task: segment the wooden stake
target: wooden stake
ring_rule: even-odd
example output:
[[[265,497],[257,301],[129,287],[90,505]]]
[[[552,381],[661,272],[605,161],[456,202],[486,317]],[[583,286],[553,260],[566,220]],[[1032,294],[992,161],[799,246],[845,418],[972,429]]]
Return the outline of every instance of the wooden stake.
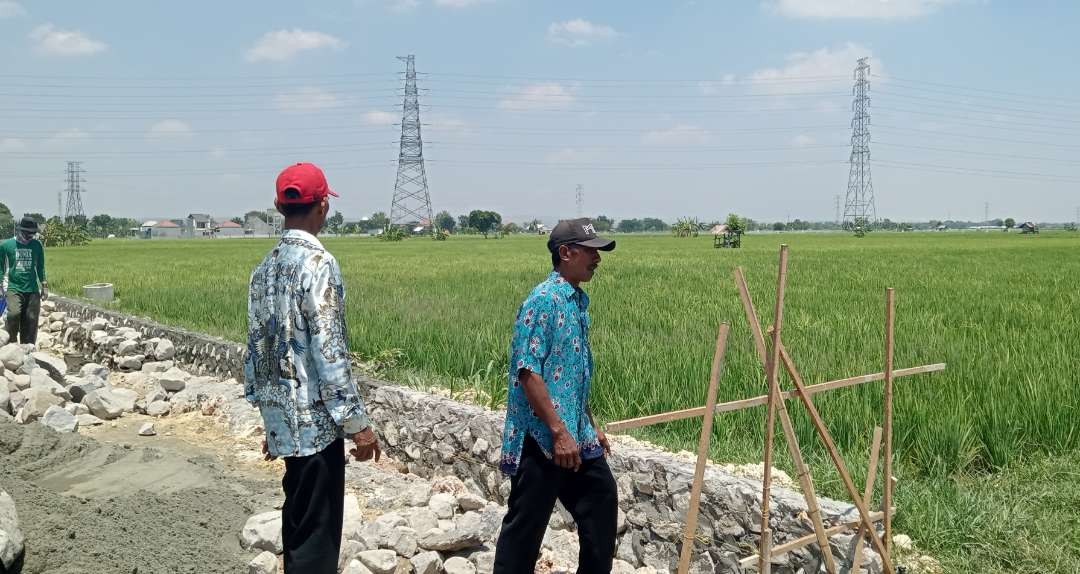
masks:
[[[866,482],[864,489],[863,504],[869,508],[872,498],[876,476],[882,436],[882,427],[875,427],[872,442]],[[866,533],[865,527],[860,524],[857,533],[852,540],[850,566],[849,573],[857,574],[862,562],[862,542]],[[872,537],[877,535],[873,532]]]
[[[774,320],[775,329],[772,339],[772,353],[766,365],[766,373],[769,399],[766,416],[765,440],[763,462],[763,479],[761,509],[761,543],[759,565],[759,573],[769,574],[771,570],[770,551],[772,534],[769,525],[772,459],[776,408],[780,401],[777,379],[777,373],[780,360],[780,336],[783,320],[783,309],[786,281],[788,248],[786,244],[781,244],[780,248],[778,276]]]
[[[605,427],[605,431],[613,433],[660,423],[699,417],[706,413],[706,409],[702,406],[608,423]],[[805,391],[809,396],[820,392],[884,380],[885,376],[884,372],[880,372],[805,386]],[[718,414],[768,404],[768,395],[761,395],[753,398],[735,400],[717,404],[714,411]],[[943,371],[947,368],[945,363],[938,363],[896,370],[892,374],[894,379],[921,374]],[[781,392],[782,399],[786,400],[799,395],[798,390]]]
[[[772,555],[777,556],[816,543],[816,533],[811,533],[804,536],[776,546],[772,548]],[[829,536],[861,526],[861,520],[853,520],[839,524],[827,528],[825,532]],[[739,565],[743,567],[749,567],[756,563],[759,556],[755,554],[739,560]],[[871,518],[875,523],[880,521],[884,518],[884,513],[880,511],[871,512]]]
[[[893,379],[894,337],[894,288],[887,288],[886,293],[885,358],[884,409],[884,464],[883,477],[884,485],[882,507],[887,510],[892,507],[893,491],[892,468],[893,452]],[[886,516],[884,523],[884,529],[885,549],[891,556],[892,544],[892,535],[891,516]]]
[[[710,414],[704,417],[699,442],[694,478],[692,485],[687,518],[683,536],[683,542],[678,569],[678,574],[686,574],[689,570],[697,528],[700,498],[715,415]],[[725,354],[730,325],[725,322],[720,325],[712,366],[706,401],[706,412],[711,413],[716,404],[718,383]]]
[[[783,400],[778,400],[776,404],[789,452],[795,465],[802,492],[807,505],[807,514],[813,525],[815,534],[827,572],[833,574],[837,571],[822,518],[809,468],[805,463],[790,417]],[[744,309],[752,334],[755,348],[762,364],[767,366],[767,358],[764,338],[758,318],[741,268],[735,268],[735,279]],[[780,389],[779,384],[774,378],[770,392],[779,396]],[[779,546],[772,552],[778,552]]]
[[[826,448],[855,506],[859,511],[861,522],[869,532],[873,532],[873,526],[868,512],[854,484],[843,460],[820,414],[804,390],[805,386],[790,356],[781,343],[779,349],[782,360],[799,393],[800,398],[804,405],[819,436]],[[889,574],[894,574],[894,569],[888,554],[880,539],[876,536],[869,536],[875,549],[881,556],[884,569]],[[886,516],[890,509],[886,506]]]

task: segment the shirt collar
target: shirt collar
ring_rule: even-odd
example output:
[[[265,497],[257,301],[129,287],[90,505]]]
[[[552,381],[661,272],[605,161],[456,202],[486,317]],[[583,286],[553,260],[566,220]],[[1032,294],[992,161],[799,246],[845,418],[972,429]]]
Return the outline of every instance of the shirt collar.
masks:
[[[579,300],[582,306],[587,308],[589,301],[587,294],[581,289],[574,286],[563,278],[558,271],[552,271],[547,280],[553,285],[553,290],[564,297],[569,300]]]
[[[282,234],[282,239],[290,239],[302,241],[312,244],[316,248],[324,251],[325,249],[319,240],[313,235],[303,230],[297,229],[285,229]]]

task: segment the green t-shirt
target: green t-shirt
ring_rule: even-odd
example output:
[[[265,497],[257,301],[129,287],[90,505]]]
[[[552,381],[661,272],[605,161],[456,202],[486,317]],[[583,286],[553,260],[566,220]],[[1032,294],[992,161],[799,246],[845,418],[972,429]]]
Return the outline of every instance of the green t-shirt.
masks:
[[[6,272],[9,280],[8,289],[13,292],[28,293],[39,293],[39,282],[46,282],[44,252],[41,242],[35,239],[26,244],[19,243],[14,237],[0,244],[0,268]]]

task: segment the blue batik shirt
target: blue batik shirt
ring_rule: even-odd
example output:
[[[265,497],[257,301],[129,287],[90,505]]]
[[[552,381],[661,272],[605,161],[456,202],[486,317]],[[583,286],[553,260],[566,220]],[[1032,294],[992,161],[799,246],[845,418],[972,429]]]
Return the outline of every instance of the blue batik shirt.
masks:
[[[369,421],[351,372],[344,307],[345,293],[338,263],[314,236],[304,231],[292,229],[284,232],[278,244],[255,269],[251,277],[248,305],[248,341],[245,365],[245,397],[259,408],[263,419],[269,454],[282,457],[301,457],[316,454],[340,437],[354,434],[368,427]]]
[[[530,435],[550,459],[553,451],[553,439],[549,429],[534,413],[519,382],[519,370],[526,369],[541,376],[545,383],[556,413],[580,447],[582,460],[600,458],[604,452],[588,414],[588,404],[593,366],[591,350],[588,340],[590,321],[588,311],[589,299],[585,292],[569,283],[556,271],[534,288],[519,309],[509,352],[508,397],[500,467],[505,474],[515,475],[519,465],[525,437]]]

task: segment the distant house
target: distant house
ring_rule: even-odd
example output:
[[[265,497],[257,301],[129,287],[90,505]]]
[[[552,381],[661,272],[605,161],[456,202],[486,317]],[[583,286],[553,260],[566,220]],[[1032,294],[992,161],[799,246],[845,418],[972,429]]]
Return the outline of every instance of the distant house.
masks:
[[[1037,225],[1032,222],[1025,222],[1018,227],[1018,228],[1022,234],[1033,233],[1038,233],[1038,229]]]
[[[230,220],[218,222],[214,224],[214,234],[223,237],[241,237],[245,235],[245,231],[244,226],[235,222]]]
[[[279,213],[277,219],[270,219],[271,223],[267,223],[263,218],[253,215],[248,216],[245,221],[243,226],[245,235],[254,236],[265,236],[270,237],[278,234],[281,227],[282,218]]]
[[[144,239],[163,238],[180,238],[183,234],[183,227],[170,220],[149,220],[142,223],[139,228],[139,237]]]
[[[213,221],[209,214],[189,214],[185,220],[185,231],[187,235],[195,237],[204,236],[210,236],[213,232]]]

